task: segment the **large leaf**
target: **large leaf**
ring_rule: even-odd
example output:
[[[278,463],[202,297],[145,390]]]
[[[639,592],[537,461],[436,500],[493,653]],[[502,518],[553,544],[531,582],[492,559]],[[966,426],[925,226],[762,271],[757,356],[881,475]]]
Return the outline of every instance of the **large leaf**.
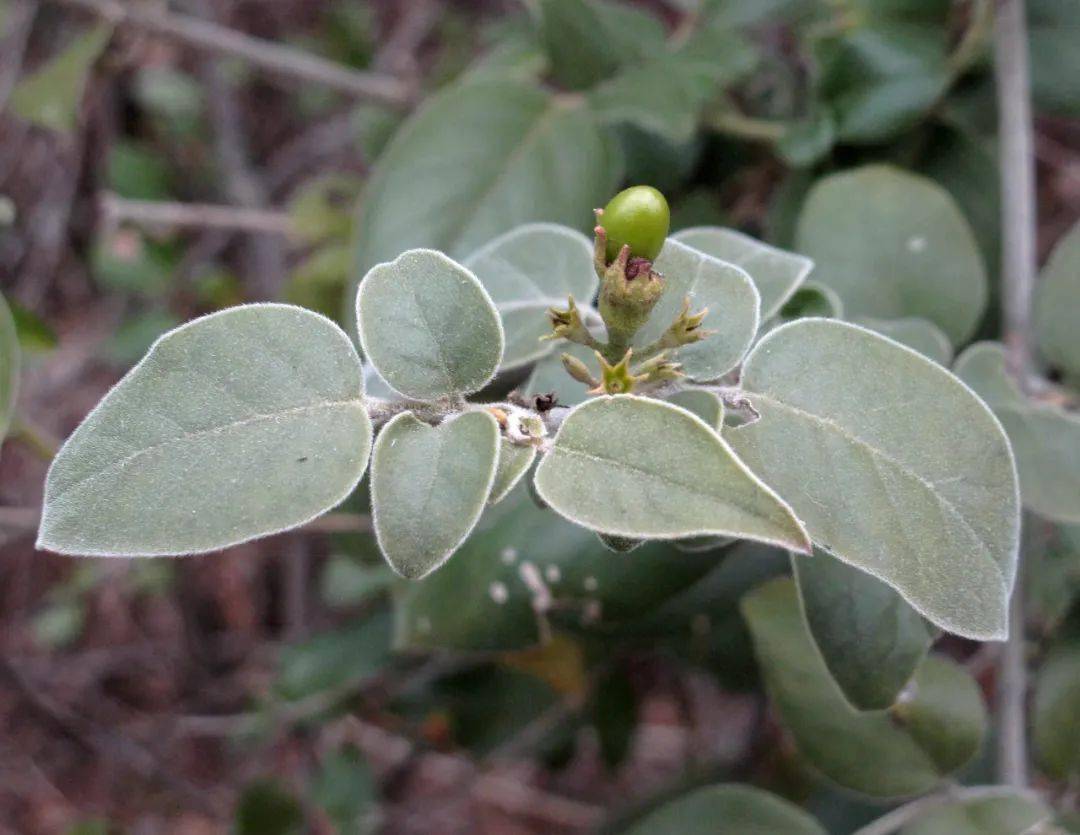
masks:
[[[1067,412],[1055,405],[1030,400],[1024,396],[1007,370],[1004,347],[999,343],[982,342],[971,346],[957,359],[954,372],[986,400],[1005,428],[1015,453],[1024,506],[1044,517],[1061,523],[1080,523],[1080,414]]]
[[[937,326],[925,319],[917,317],[909,317],[887,320],[864,317],[856,320],[856,323],[890,338],[916,351],[943,366],[947,367],[952,359],[952,346],[948,338]]]
[[[900,830],[900,835],[1024,835],[1040,831],[1037,827],[1051,818],[1052,812],[1035,794],[1002,787],[998,791],[975,799],[960,800],[931,810]]]
[[[519,649],[537,644],[548,636],[551,624],[606,631],[614,624],[633,622],[705,574],[716,563],[715,555],[681,554],[668,543],[649,543],[625,555],[613,555],[594,534],[536,506],[525,490],[520,488],[486,514],[484,520],[450,563],[420,582],[407,584],[395,599],[397,644],[411,648],[476,650]]]
[[[813,262],[808,258],[765,244],[737,231],[720,227],[695,227],[676,232],[671,238],[716,258],[739,266],[749,274],[761,295],[761,317],[766,320],[777,314],[783,305],[806,279],[813,267]]]
[[[669,238],[655,262],[655,268],[666,278],[663,293],[643,328],[636,334],[633,343],[635,347],[647,346],[660,337],[680,313],[685,301],[689,299],[691,313],[708,309],[703,328],[712,332],[699,342],[683,346],[672,352],[671,357],[682,364],[684,372],[691,378],[704,381],[718,378],[736,366],[748,350],[760,323],[760,297],[749,275],[739,267],[719,260]]]
[[[1040,668],[1035,688],[1033,715],[1033,740],[1037,759],[1044,772],[1054,778],[1063,780],[1080,773],[1080,644],[1074,641],[1057,646],[1049,655]]]
[[[59,132],[71,132],[75,128],[84,91],[90,71],[109,41],[112,31],[112,24],[101,23],[77,35],[63,50],[22,80],[12,91],[9,106],[14,115],[47,129]]]
[[[499,427],[491,414],[482,411],[464,413],[433,428],[407,412],[398,415],[385,426],[377,438],[373,454],[371,488],[374,525],[380,548],[393,569],[408,579],[420,579],[442,565],[464,541],[480,517],[493,484],[499,452]]]
[[[1080,318],[1080,222],[1056,245],[1041,275],[1036,290],[1034,316],[1034,324],[1040,350],[1048,361],[1071,375],[1080,379],[1080,329],[1076,326]]]
[[[839,292],[848,316],[889,319],[920,315],[942,328],[956,345],[968,340],[980,319],[987,300],[987,282],[983,262],[972,231],[950,195],[932,181],[884,165],[872,165],[828,176],[817,183],[806,200],[797,228],[797,249],[815,260],[814,278]]]
[[[465,260],[464,265],[474,273],[491,297],[501,317],[506,343],[501,366],[504,370],[527,364],[551,352],[555,343],[540,339],[552,330],[546,312],[551,307],[565,307],[569,295],[581,306],[590,306],[598,283],[592,260],[592,246],[586,237],[575,230],[554,224],[528,224],[513,230],[490,242]]]
[[[48,473],[38,548],[81,555],[168,555],[209,551],[300,525],[340,503],[359,482],[368,461],[372,429],[362,398],[361,366],[351,341],[334,323],[312,312],[284,305],[268,304],[232,308],[195,320],[165,335],[85,419],[59,452]]]
[[[606,202],[618,176],[619,159],[612,145],[582,106],[545,93],[531,84],[506,81],[484,81],[451,88],[433,98],[403,125],[381,156],[362,196],[358,238],[358,274],[413,247],[432,247],[461,259],[502,233],[528,221],[589,224],[592,209]]]
[[[774,330],[757,344],[743,365],[742,385],[761,417],[724,435],[750,468],[789,501],[819,547],[892,585],[919,613],[946,630],[977,639],[999,639],[1007,634],[1007,605],[1015,573],[1019,528],[1019,501],[1015,466],[1006,435],[986,405],[946,370],[904,346],[854,325],[826,319],[802,319]]]
[[[535,486],[542,499],[568,520],[609,535],[637,538],[668,539],[716,534],[758,540],[805,552],[810,546],[805,532],[788,506],[744,466],[716,431],[687,410],[658,400],[623,395],[595,398],[579,406],[567,416],[554,439],[554,445],[536,470]]]
[[[0,294],[0,442],[6,434],[14,409],[18,383],[20,360],[20,346],[15,320],[2,294]]]
[[[800,808],[773,794],[747,785],[729,784],[699,788],[669,802],[642,818],[624,831],[625,835],[780,835],[825,835],[825,831],[817,821]]]
[[[928,657],[916,672],[910,698],[891,711],[859,712],[850,706],[832,679],[805,625],[793,580],[778,577],[745,597],[742,604],[769,692],[803,756],[815,768],[841,786],[873,796],[890,797],[924,793],[967,762],[979,749],[986,717],[978,685],[956,664],[934,656]]]
[[[494,376],[502,356],[504,335],[498,314],[487,292],[472,273],[443,254],[430,250],[410,250],[391,262],[374,267],[362,281],[356,300],[356,315],[362,349],[380,376],[395,390],[409,398],[431,400],[478,391]]]
[[[925,656],[934,636],[921,617],[893,590],[877,579],[816,549],[812,559],[793,558],[792,563],[809,630],[833,678],[851,705],[860,710],[881,710],[892,705]]]

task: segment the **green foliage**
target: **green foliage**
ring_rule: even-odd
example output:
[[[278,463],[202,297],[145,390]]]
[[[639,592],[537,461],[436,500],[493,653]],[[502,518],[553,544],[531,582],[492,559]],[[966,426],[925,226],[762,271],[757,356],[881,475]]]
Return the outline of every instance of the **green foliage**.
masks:
[[[1035,331],[1040,350],[1048,361],[1070,375],[1080,378],[1080,334],[1076,325],[1080,317],[1080,222],[1056,245],[1038,281],[1035,302]]]
[[[300,835],[305,828],[303,807],[295,795],[273,780],[261,780],[248,786],[239,799],[232,829],[232,835]]]
[[[984,639],[999,638],[1007,632],[1007,603],[1013,584],[1019,533],[1017,476],[1008,441],[988,407],[946,370],[897,343],[850,324],[808,318],[775,329],[759,343],[743,364],[742,385],[761,418],[726,434],[737,454],[778,493],[787,498],[817,545],[835,556],[882,579],[931,622],[957,634]]]
[[[969,339],[981,319],[988,295],[984,265],[971,229],[951,197],[935,184],[892,167],[876,165],[830,175],[817,183],[807,198],[798,221],[797,248],[815,261],[814,279],[838,291],[848,316],[890,319],[919,315],[941,328],[956,345]]]
[[[727,784],[698,789],[665,804],[643,818],[625,831],[625,835],[775,835],[780,832],[789,835],[825,835],[825,830],[811,817],[796,806],[768,792],[750,786]]]
[[[311,795],[314,802],[325,811],[333,822],[339,835],[363,835],[374,831],[377,791],[375,780],[367,764],[356,751],[346,748],[332,754],[325,759],[311,786]]]
[[[476,392],[492,378],[502,358],[504,338],[497,312],[489,296],[472,273],[442,254],[431,250],[410,250],[389,263],[376,266],[365,276],[356,299],[356,314],[363,351],[382,378],[394,389],[409,398],[428,400]]]
[[[802,605],[809,630],[831,675],[849,703],[858,710],[883,710],[893,705],[925,656],[935,636],[922,619],[898,594],[879,580],[816,549],[812,559],[793,558],[792,562]]]
[[[363,403],[359,360],[348,338],[334,324],[312,313],[279,305],[251,305],[201,318],[162,337],[143,360],[116,386],[66,443],[49,470],[38,545],[56,552],[90,555],[168,555],[212,550],[299,525],[335,506],[352,491],[366,467],[372,428]]]
[[[431,428],[408,412],[398,415],[383,428],[376,441],[372,463],[372,513],[380,547],[393,569],[408,579],[420,579],[436,569],[454,553],[478,521],[493,486],[499,454],[499,433],[495,417],[485,412],[470,412]]]
[[[1045,773],[1057,779],[1063,779],[1080,773],[1080,645],[1075,641],[1067,641],[1056,647],[1041,666],[1036,683],[1033,713],[1033,738],[1037,760]]]
[[[901,835],[1021,835],[1038,830],[1039,825],[1049,820],[1051,814],[1044,803],[1030,794],[1002,789],[998,795],[979,799],[955,802],[929,812],[900,830]]]
[[[976,753],[984,732],[985,714],[977,685],[956,665],[935,656],[928,657],[917,670],[909,699],[904,697],[893,711],[858,711],[851,707],[830,675],[800,613],[796,586],[788,579],[776,579],[743,598],[742,607],[770,693],[802,755],[817,770],[841,786],[873,796],[894,797],[926,792],[966,763]]]
[[[20,344],[15,320],[9,307],[2,294],[0,294],[0,441],[6,433],[11,420],[17,394],[20,362]]]
[[[909,317],[887,320],[865,317],[856,319],[856,323],[890,338],[912,349],[943,366],[948,367],[951,361],[953,352],[949,339],[937,326],[925,319],[917,317]]]

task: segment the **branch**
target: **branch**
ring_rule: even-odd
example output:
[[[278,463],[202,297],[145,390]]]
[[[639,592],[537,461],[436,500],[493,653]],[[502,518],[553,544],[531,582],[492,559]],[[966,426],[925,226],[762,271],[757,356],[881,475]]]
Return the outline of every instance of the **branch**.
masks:
[[[386,75],[358,71],[310,54],[186,15],[155,11],[118,0],[52,0],[62,5],[87,11],[115,25],[129,25],[153,34],[170,38],[186,45],[225,56],[241,58],[273,75],[320,84],[354,98],[375,101],[403,109],[412,105],[417,97],[413,85]]]
[[[1002,220],[1002,258],[1004,334],[1010,369],[1022,389],[1030,393],[1035,384],[1030,334],[1031,304],[1036,272],[1036,201],[1027,35],[1023,0],[999,0],[995,29],[995,69],[999,123]],[[1027,754],[1025,712],[1027,681],[1022,575],[1022,560],[1019,559],[1010,608],[1010,631],[1000,659],[998,674],[998,772],[1000,781],[1014,787],[1027,786]]]
[[[169,227],[217,228],[287,236],[291,236],[294,232],[290,216],[284,212],[227,205],[136,200],[124,198],[110,192],[104,192],[99,198],[99,205],[103,223],[108,229],[124,222],[144,227]]]
[[[951,787],[938,793],[925,796],[895,809],[873,822],[857,830],[853,835],[891,835],[918,818],[931,811],[953,803],[975,801],[1022,794],[1038,800],[1038,795],[1034,792],[1003,786],[981,786],[959,788]]]

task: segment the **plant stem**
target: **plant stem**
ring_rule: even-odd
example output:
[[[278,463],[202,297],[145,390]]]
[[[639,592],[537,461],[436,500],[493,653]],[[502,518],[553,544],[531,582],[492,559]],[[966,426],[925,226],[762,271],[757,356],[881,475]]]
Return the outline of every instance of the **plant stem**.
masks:
[[[995,69],[999,123],[1002,224],[1002,255],[1004,338],[1011,372],[1022,389],[1030,394],[1035,382],[1030,335],[1031,303],[1036,271],[1036,201],[1027,35],[1023,0],[998,0],[995,30]],[[1010,631],[998,666],[998,775],[1002,783],[1022,788],[1028,785],[1025,703],[1027,688],[1023,591],[1018,578],[1010,606]],[[1017,577],[1022,577],[1022,553],[1018,556]]]
[[[100,196],[99,201],[103,224],[108,228],[123,223],[129,223],[144,227],[183,227],[216,228],[289,236],[294,234],[291,218],[285,212],[228,205],[136,200],[124,198],[106,191]]]
[[[976,787],[952,788],[920,798],[895,809],[873,822],[857,830],[853,835],[891,835],[923,815],[938,808],[954,803],[990,799],[1005,796],[1013,796],[1017,793],[1016,789],[1000,786],[980,786]],[[1034,792],[1020,791],[1034,798],[1038,797]]]
[[[257,38],[190,16],[159,11],[133,3],[114,0],[53,0],[63,5],[84,10],[116,25],[130,25],[151,33],[170,38],[181,43],[229,57],[238,57],[272,74],[319,84],[358,99],[377,101],[394,107],[405,108],[413,104],[416,96],[412,85],[392,76],[358,71],[334,62],[276,43]]]
[[[732,110],[720,110],[705,117],[707,126],[722,134],[739,139],[769,143],[775,142],[781,139],[787,130],[787,126],[781,122],[760,119],[744,115]]]

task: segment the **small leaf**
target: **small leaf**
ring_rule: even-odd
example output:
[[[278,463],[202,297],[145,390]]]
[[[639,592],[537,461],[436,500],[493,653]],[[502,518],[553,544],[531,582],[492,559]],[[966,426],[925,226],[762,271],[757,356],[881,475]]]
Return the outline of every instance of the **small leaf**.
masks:
[[[507,438],[502,438],[499,445],[498,462],[495,476],[488,502],[491,506],[501,501],[518,483],[531,466],[537,454],[536,448],[532,446],[525,446],[513,444]]]
[[[1055,247],[1036,285],[1034,324],[1040,350],[1049,362],[1071,375],[1080,377],[1080,330],[1076,327],[1080,318],[1080,223],[1079,221]]]
[[[355,750],[346,748],[329,755],[322,764],[312,783],[311,790],[311,799],[327,813],[341,835],[359,835],[373,830],[372,826],[365,825],[366,819],[374,817],[377,800],[377,786],[370,768],[365,760]]]
[[[499,441],[498,424],[488,412],[467,412],[433,427],[405,412],[392,419],[379,433],[373,453],[371,490],[374,525],[380,548],[392,568],[407,579],[420,579],[441,566],[463,543],[481,515],[496,473]]]
[[[567,522],[549,511],[538,508],[526,491],[518,489],[489,511],[457,555],[440,570],[419,582],[406,584],[395,600],[397,645],[412,649],[508,650],[530,647],[547,640],[553,626],[607,632],[611,625],[635,621],[702,576],[716,563],[715,555],[680,554],[667,543],[649,543],[623,558],[614,557],[591,532]]]
[[[274,780],[260,780],[246,787],[239,798],[231,835],[301,835],[305,828],[303,807],[297,798]]]
[[[655,269],[666,277],[663,293],[645,325],[634,338],[635,347],[647,346],[660,337],[679,314],[685,300],[689,298],[691,314],[708,309],[702,328],[712,332],[700,341],[680,347],[672,353],[672,358],[682,364],[684,372],[693,379],[706,381],[718,378],[736,366],[748,350],[759,327],[760,297],[749,275],[739,267],[719,260],[669,238],[655,263]]]
[[[502,355],[504,339],[499,317],[489,296],[473,274],[443,254],[430,250],[410,250],[393,261],[373,268],[362,281],[356,300],[359,334],[363,352],[383,379],[394,389],[410,399],[431,400],[478,391],[494,376]]]
[[[798,222],[797,248],[815,261],[814,279],[838,291],[849,317],[873,317],[887,319],[918,316],[929,320],[944,330],[955,345],[970,338],[983,314],[988,292],[984,264],[971,228],[950,195],[932,181],[885,165],[872,165],[827,176],[816,184],[807,198]]]
[[[535,483],[540,496],[551,508],[576,524],[608,534],[649,539],[669,539],[713,534],[754,539],[806,552],[810,546],[802,526],[785,503],[746,469],[717,432],[688,411],[661,401],[630,396],[598,397],[572,410],[555,436],[553,450],[544,457],[536,472]]]
[[[881,710],[892,705],[925,656],[934,636],[922,618],[894,591],[879,580],[816,549],[811,559],[793,558],[792,563],[809,630],[833,678],[850,704],[858,710]]]
[[[892,711],[857,711],[849,705],[829,673],[809,633],[800,610],[797,591],[791,578],[776,578],[743,598],[742,606],[769,691],[802,756],[820,772],[843,787],[877,797],[894,797],[925,793],[962,766],[977,752],[985,729],[986,715],[978,686],[957,664],[932,656],[925,660],[915,675],[910,697]]]
[[[843,304],[838,294],[830,288],[812,281],[803,283],[784,304],[773,321],[777,325],[803,318],[815,317],[822,318],[843,318]]]
[[[954,372],[984,398],[1001,422],[1011,442],[1016,458],[1024,506],[1043,517],[1061,523],[1080,523],[1080,414],[1066,412],[1057,406],[1026,399],[1007,371],[1004,347],[999,343],[982,342],[971,346],[957,359]]]
[[[4,297],[0,293],[0,442],[4,438],[10,423],[15,406],[18,384],[20,361],[20,349],[16,323]]]
[[[87,79],[93,66],[105,48],[112,34],[112,25],[102,23],[79,34],[59,53],[29,75],[23,78],[12,91],[9,103],[10,111],[16,116],[46,129],[69,134],[75,127]]]
[[[21,348],[29,352],[44,352],[49,351],[57,347],[59,343],[56,333],[46,322],[33,312],[16,304],[10,306],[10,312]],[[0,304],[4,303],[0,297]]]
[[[1037,827],[1051,818],[1052,813],[1036,794],[1003,787],[993,795],[969,800],[960,800],[931,810],[900,830],[900,835],[1026,835],[1040,831]]]
[[[352,623],[341,629],[321,634],[300,643],[284,648],[280,659],[278,677],[274,684],[275,694],[288,701],[297,701],[334,691],[342,691],[348,686],[358,685],[381,672],[390,661],[391,620],[384,608],[366,620]]]
[[[813,268],[813,261],[803,256],[770,246],[735,230],[718,227],[695,227],[674,233],[673,239],[723,261],[737,265],[749,274],[761,295],[761,317],[766,320],[777,314],[781,307],[805,280]]]
[[[38,547],[66,554],[144,556],[196,553],[214,550],[301,525],[338,504],[352,492],[367,466],[372,429],[362,398],[361,366],[351,341],[335,324],[317,314],[287,305],[265,304],[232,308],[193,321],[163,336],[78,427],[57,455],[48,473]]]
[[[1019,528],[1019,507],[1016,472],[1007,438],[987,406],[945,369],[905,347],[855,325],[824,319],[802,319],[774,330],[757,344],[743,365],[742,386],[761,418],[724,434],[749,467],[789,501],[818,545],[833,555],[885,581],[926,618],[942,628],[969,638],[999,640],[1007,634],[1007,604],[1015,575]]]
[[[1080,644],[1074,641],[1057,646],[1041,665],[1035,687],[1033,714],[1033,740],[1037,759],[1043,771],[1053,778],[1062,780],[1080,774]]]
[[[698,388],[688,388],[670,395],[667,400],[699,417],[711,428],[718,432],[722,431],[724,416],[724,406],[720,397],[713,392]]]
[[[917,317],[908,317],[896,319],[877,319],[864,317],[854,320],[860,325],[890,338],[916,351],[944,367],[948,367],[952,359],[953,349],[948,337],[935,325],[927,320]]]
[[[501,365],[503,370],[527,364],[551,352],[556,347],[553,341],[540,341],[551,329],[546,312],[551,307],[565,307],[569,295],[582,307],[589,305],[596,292],[598,281],[592,263],[592,246],[585,236],[570,228],[553,224],[528,224],[502,235],[468,257],[464,262],[486,289],[499,312],[507,342]]]
[[[722,784],[696,789],[664,804],[623,831],[625,835],[781,835],[826,835],[825,831],[816,820],[800,808],[773,794],[751,786],[735,784]]]

